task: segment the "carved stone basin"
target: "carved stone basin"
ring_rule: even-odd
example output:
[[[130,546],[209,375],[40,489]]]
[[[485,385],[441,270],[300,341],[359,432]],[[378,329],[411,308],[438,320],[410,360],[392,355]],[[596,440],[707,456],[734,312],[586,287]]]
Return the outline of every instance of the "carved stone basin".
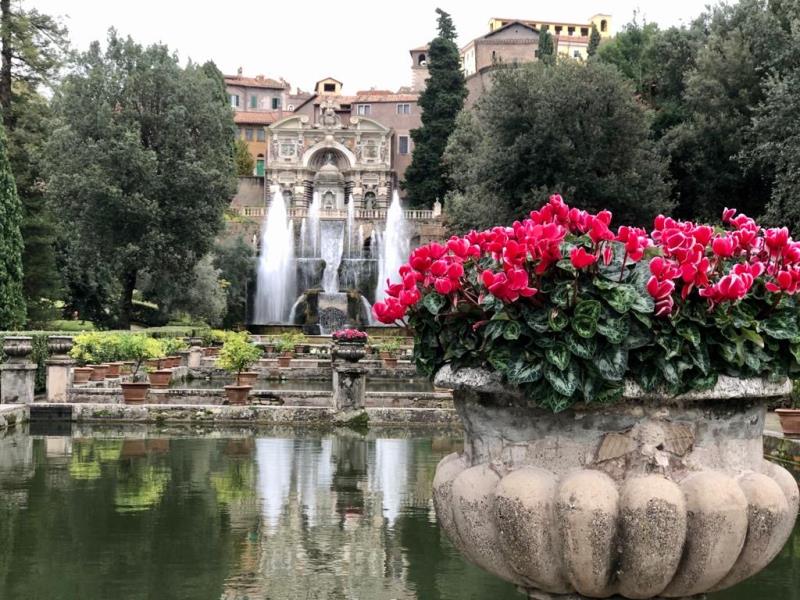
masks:
[[[454,371],[445,366],[437,376],[435,386],[453,389],[455,404],[465,428],[464,452],[449,455],[439,463],[434,480],[434,501],[441,526],[461,553],[473,563],[525,589],[531,598],[686,598],[730,587],[760,571],[776,557],[792,532],[798,509],[798,485],[787,471],[763,458],[762,438],[766,398],[788,394],[792,385],[722,377],[714,390],[671,398],[648,395],[635,385],[627,385],[623,401],[608,405],[576,407],[557,414],[529,406],[516,390],[502,386],[495,374],[475,369]]]

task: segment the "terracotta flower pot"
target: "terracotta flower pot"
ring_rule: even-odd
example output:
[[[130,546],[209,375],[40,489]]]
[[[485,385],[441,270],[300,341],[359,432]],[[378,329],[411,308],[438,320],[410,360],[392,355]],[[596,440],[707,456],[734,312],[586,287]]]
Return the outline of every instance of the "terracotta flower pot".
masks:
[[[159,369],[161,370],[152,371],[148,374],[150,385],[155,389],[163,389],[168,388],[172,375],[172,371],[168,369]]]
[[[243,386],[253,386],[257,380],[258,374],[257,372],[243,372],[238,375],[236,385]]]
[[[108,368],[108,364],[99,364],[97,365],[91,365],[92,370],[93,370],[89,381],[104,381]]]
[[[124,361],[120,369],[120,375],[130,375],[132,372],[135,365],[134,361]]]
[[[800,436],[800,409],[778,409],[774,411],[779,417],[783,433],[788,436]]]
[[[398,362],[397,357],[393,356],[387,356],[383,358],[383,363],[386,368],[392,369],[396,369]]]
[[[181,358],[178,354],[173,356],[169,357],[170,363],[170,368],[176,368],[181,366]]]
[[[476,369],[453,371],[447,365],[437,374],[436,385],[453,389],[453,401],[465,428],[464,451],[446,456],[437,467],[433,483],[434,503],[440,524],[457,549],[477,565],[527,591],[530,597],[649,598],[688,598],[731,587],[760,571],[776,557],[792,532],[800,500],[796,481],[788,471],[764,459],[762,440],[767,400],[791,392],[791,383],[775,384],[760,379],[744,380],[721,376],[715,389],[675,397],[645,392],[629,382],[620,401],[608,404],[578,404],[557,414],[534,406],[518,389],[504,386],[498,374]]]
[[[383,360],[385,360],[391,358],[391,354],[387,351],[379,351],[378,353],[380,358]]]
[[[144,382],[128,382],[126,383],[121,383],[123,398],[125,404],[142,404],[146,402],[149,389],[151,384]]]
[[[108,378],[117,378],[120,376],[121,368],[123,364],[122,362],[109,362],[105,377]]]
[[[242,385],[226,385],[225,389],[229,405],[246,405],[252,386]]]
[[[264,351],[267,353],[273,353],[277,350],[274,344],[265,344],[264,347]]]
[[[292,353],[284,353],[278,357],[278,366],[281,368],[287,368],[291,365]]]
[[[73,384],[84,384],[90,381],[93,372],[93,368],[89,367],[75,367],[73,370]]]
[[[147,368],[148,368],[152,370],[157,370],[161,368],[162,368],[162,360],[164,359],[149,359],[145,361]]]

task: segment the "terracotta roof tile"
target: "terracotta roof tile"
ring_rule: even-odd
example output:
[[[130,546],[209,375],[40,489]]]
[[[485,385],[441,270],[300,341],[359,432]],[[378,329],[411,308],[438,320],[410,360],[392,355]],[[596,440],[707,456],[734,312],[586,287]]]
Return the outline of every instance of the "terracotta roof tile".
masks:
[[[417,102],[419,95],[414,93],[407,94],[402,94],[389,92],[387,93],[372,91],[368,92],[359,92],[354,101],[363,103],[368,102],[380,103],[381,102]]]
[[[285,89],[289,87],[288,83],[264,77],[249,77],[229,75],[225,75],[224,78],[227,85],[236,85],[246,87],[251,87],[277,89]]]
[[[234,122],[237,124],[243,124],[266,125],[271,124],[285,117],[289,116],[294,113],[288,111],[271,111],[267,112],[251,111],[235,111],[234,116]]]

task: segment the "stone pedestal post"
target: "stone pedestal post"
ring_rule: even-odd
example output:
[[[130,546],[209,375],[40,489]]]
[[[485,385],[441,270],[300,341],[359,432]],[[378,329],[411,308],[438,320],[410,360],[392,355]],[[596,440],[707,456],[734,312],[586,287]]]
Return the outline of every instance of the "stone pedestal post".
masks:
[[[191,369],[195,369],[200,368],[203,355],[202,347],[194,346],[190,348],[188,358],[188,367]]]
[[[27,336],[8,336],[3,341],[3,350],[9,360],[0,366],[0,403],[28,404],[33,402],[36,371],[36,364],[29,362],[32,349],[32,338]]]
[[[364,343],[338,343],[334,344],[331,354],[333,377],[333,408],[338,412],[348,413],[363,410],[365,405],[366,373],[366,368],[357,363],[366,355]]]
[[[191,351],[189,350],[181,350],[176,353],[180,358],[180,367],[189,367],[189,362]]]
[[[48,402],[67,402],[67,389],[71,381],[72,370],[76,362],[67,355],[73,345],[73,339],[69,336],[48,336],[48,349],[51,357],[46,361],[47,373],[46,384]]]

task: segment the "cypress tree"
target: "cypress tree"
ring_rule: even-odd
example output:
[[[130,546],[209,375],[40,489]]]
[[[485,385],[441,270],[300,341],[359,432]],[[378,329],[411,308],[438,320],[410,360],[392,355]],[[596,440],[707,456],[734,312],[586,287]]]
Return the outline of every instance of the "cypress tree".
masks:
[[[456,116],[463,107],[467,94],[464,76],[461,70],[459,52],[455,42],[456,32],[450,15],[438,8],[438,34],[430,44],[428,55],[429,78],[418,102],[422,108],[421,127],[412,131],[411,136],[415,144],[412,161],[406,172],[403,187],[408,193],[411,205],[429,207],[438,199],[442,201],[449,188],[442,162],[442,158],[449,135],[454,128]]]
[[[601,39],[600,33],[593,24],[587,50],[588,57],[592,57],[596,55]]]
[[[7,157],[7,141],[4,133],[0,127],[0,330],[18,329],[25,324],[26,312],[23,290],[23,279],[22,258],[23,244],[20,228],[22,220],[22,208],[17,192],[14,177]]]
[[[555,48],[552,34],[547,30],[545,29],[540,32],[538,53],[539,51],[539,60],[546,64],[553,64],[555,61]]]

